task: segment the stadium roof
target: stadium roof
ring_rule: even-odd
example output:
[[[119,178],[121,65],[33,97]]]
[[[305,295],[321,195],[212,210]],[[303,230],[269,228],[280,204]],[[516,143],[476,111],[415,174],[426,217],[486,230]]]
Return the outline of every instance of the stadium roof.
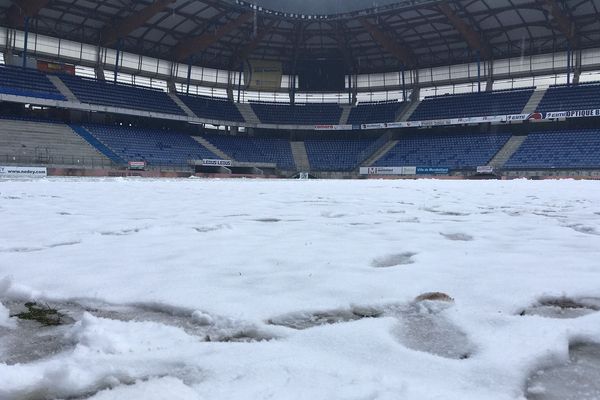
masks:
[[[561,51],[568,49],[600,47],[600,0],[462,0],[452,1],[404,0],[391,3],[379,0],[376,8],[362,10],[360,4],[372,5],[374,1],[324,0],[302,0],[302,4],[340,4],[348,2],[348,8],[335,15],[303,15],[286,13],[287,8],[299,2],[289,0],[287,5],[281,0],[255,0],[266,6],[279,4],[280,10],[259,9],[240,0],[11,0],[0,0],[0,16],[5,26],[22,27],[25,14],[31,16],[31,28],[34,32],[91,44],[115,48],[121,38],[121,49],[128,52],[222,69],[237,68],[244,57],[283,61],[286,72],[290,72],[297,60],[330,57],[344,59],[348,68],[360,73],[396,71],[403,65],[410,67],[426,67],[457,64],[475,61],[478,51],[482,58],[501,58]]]

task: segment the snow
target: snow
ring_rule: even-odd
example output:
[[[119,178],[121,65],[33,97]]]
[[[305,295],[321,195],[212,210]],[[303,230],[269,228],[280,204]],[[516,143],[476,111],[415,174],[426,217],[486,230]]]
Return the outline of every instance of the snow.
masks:
[[[536,378],[543,371],[559,371],[581,358],[582,373],[553,373],[554,381],[600,380],[599,357],[586,356],[600,341],[600,264],[600,192],[596,181],[320,181],[53,179],[0,182],[0,398],[183,399],[482,399],[569,398],[551,391],[554,387]],[[42,327],[7,317],[31,300],[57,308],[70,322],[60,327]],[[429,292],[447,293],[454,301],[416,301],[417,296]],[[572,298],[575,312],[567,312],[544,300]],[[600,389],[582,381],[587,394]]]

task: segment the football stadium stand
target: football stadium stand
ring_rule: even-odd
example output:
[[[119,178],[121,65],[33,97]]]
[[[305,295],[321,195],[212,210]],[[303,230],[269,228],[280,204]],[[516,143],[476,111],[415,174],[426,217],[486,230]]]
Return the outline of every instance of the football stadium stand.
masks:
[[[46,75],[33,69],[9,66],[0,66],[0,93],[19,96],[31,97],[55,100],[67,100],[54,86],[49,80]]]
[[[510,133],[491,134],[485,133],[457,134],[449,133],[410,133],[402,136],[396,146],[374,164],[380,167],[403,166],[438,167],[461,169],[486,165],[493,157],[506,143],[511,136]]]
[[[234,103],[226,99],[209,98],[207,97],[177,94],[178,96],[194,113],[198,117],[207,119],[223,121],[244,122],[244,119]]]
[[[90,124],[81,127],[118,157],[124,163],[131,161],[145,161],[151,166],[175,166],[179,167],[188,166],[189,160],[214,159],[220,158],[194,140],[189,134],[164,130]],[[99,148],[100,152],[106,149]]]
[[[528,101],[534,92],[533,87],[528,89],[512,90],[439,96],[435,97],[427,97],[421,102],[410,118],[411,121],[420,121],[441,119],[490,116],[517,114],[521,114]]]
[[[530,133],[522,145],[503,167],[507,168],[523,169],[528,168],[596,168],[600,167],[600,129],[583,129],[581,130],[564,130]]]
[[[377,102],[359,103],[357,106],[352,108],[348,120],[348,124],[356,125],[360,124],[381,123],[394,122],[397,116],[406,105],[407,104],[397,101],[384,101],[382,102]]]
[[[186,115],[164,91],[137,86],[121,84],[116,84],[111,82],[73,76],[62,73],[59,77],[81,102],[91,104],[117,107],[151,112],[181,115]]]
[[[290,171],[295,169],[295,164],[293,158],[290,142],[286,139],[269,137],[238,137],[212,134],[204,136],[205,139],[225,153],[233,157],[235,161],[255,163],[276,163],[279,169]]]
[[[600,82],[585,84],[551,86],[546,92],[539,105],[537,111],[542,112],[555,112],[577,110],[585,110],[600,109]]]
[[[304,141],[310,164],[312,171],[350,171],[357,167],[359,161],[359,155],[375,141],[375,139],[341,139],[308,139]]]
[[[338,104],[330,103],[314,103],[290,105],[288,104],[272,103],[252,102],[252,108],[262,123],[269,124],[292,125],[332,125],[339,124],[342,112],[341,108]]]

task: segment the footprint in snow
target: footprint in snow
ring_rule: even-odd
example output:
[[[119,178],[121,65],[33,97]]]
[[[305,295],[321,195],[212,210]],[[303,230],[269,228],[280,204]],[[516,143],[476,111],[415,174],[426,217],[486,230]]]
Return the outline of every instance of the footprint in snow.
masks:
[[[587,297],[579,298],[557,297],[546,297],[537,301],[537,303],[523,310],[519,314],[523,316],[533,315],[550,318],[563,319],[571,319],[576,318],[600,311],[600,298]]]
[[[600,344],[596,343],[575,342],[569,346],[569,361],[564,364],[551,366],[537,371],[527,380],[526,391],[526,399],[531,400],[595,400],[600,399]]]
[[[440,233],[440,235],[451,241],[472,241],[475,239],[470,235],[462,233],[454,233],[448,234],[444,233]]]
[[[407,265],[415,263],[413,257],[417,255],[417,253],[411,252],[403,252],[405,253],[394,254],[381,257],[374,259],[371,264],[373,268],[387,268],[394,267],[402,265]]]

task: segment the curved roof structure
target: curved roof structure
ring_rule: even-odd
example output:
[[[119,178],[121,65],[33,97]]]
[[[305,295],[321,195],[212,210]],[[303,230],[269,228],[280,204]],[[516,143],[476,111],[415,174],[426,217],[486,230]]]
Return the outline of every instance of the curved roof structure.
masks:
[[[32,31],[48,35],[106,47],[118,47],[128,52],[222,69],[237,69],[244,58],[251,58],[283,61],[285,72],[292,72],[297,60],[324,57],[343,59],[348,70],[359,73],[396,71],[401,67],[426,67],[474,62],[478,53],[484,60],[545,53],[579,48],[600,47],[600,0],[403,0],[399,1],[371,0],[304,0],[300,2],[296,0],[254,0],[265,7],[261,8],[240,0],[0,0],[0,18],[4,26],[23,27],[24,16],[30,16]],[[298,3],[314,6],[318,14],[302,15],[291,12]],[[281,10],[270,10],[266,8],[276,3]]]
[[[250,2],[266,9],[287,13],[291,13],[311,15],[331,15],[371,9],[390,4],[397,3],[399,0],[254,0]]]

